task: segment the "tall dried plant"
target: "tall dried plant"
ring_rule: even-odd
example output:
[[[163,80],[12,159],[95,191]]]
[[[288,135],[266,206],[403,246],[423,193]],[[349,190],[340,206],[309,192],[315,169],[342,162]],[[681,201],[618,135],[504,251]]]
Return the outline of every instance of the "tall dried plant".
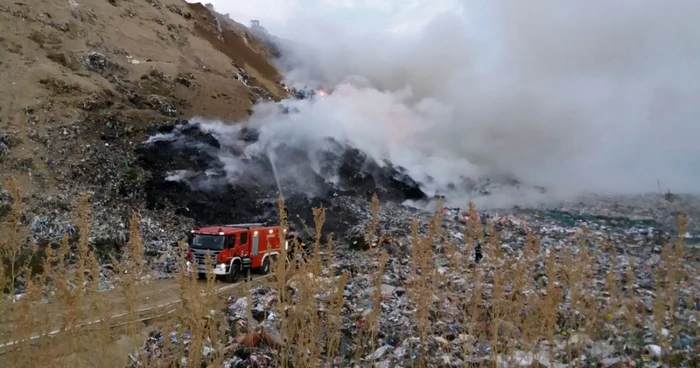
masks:
[[[22,248],[25,243],[27,234],[25,229],[21,226],[22,208],[22,199],[20,190],[14,178],[10,177],[6,181],[6,186],[10,194],[12,201],[9,212],[6,217],[6,219],[0,227],[0,290],[7,290],[11,296],[16,294],[15,281],[21,270],[21,265],[19,264]]]
[[[379,222],[379,218],[380,202],[378,197],[375,193],[371,198],[370,205],[370,216],[369,223],[366,230],[365,239],[366,244],[370,247],[373,247],[376,241],[376,235]]]
[[[129,238],[119,259],[112,255],[111,257],[113,266],[118,275],[117,280],[119,290],[125,302],[125,329],[129,337],[135,340],[139,327],[137,312],[140,286],[144,272],[144,256],[141,235],[140,235],[138,218],[135,215],[131,217],[129,225]]]
[[[376,337],[379,331],[379,322],[382,311],[382,304],[381,306],[383,291],[382,285],[386,265],[389,259],[389,255],[384,250],[380,255],[378,263],[378,268],[374,277],[374,291],[371,297],[372,305],[372,309],[367,318],[367,324],[369,333],[370,349],[373,353],[375,346]]]
[[[321,251],[322,229],[326,219],[326,210],[322,206],[317,208],[313,208],[312,211],[314,223],[314,239],[312,259],[313,259],[312,270],[313,274],[318,276],[320,274],[322,266],[321,259]]]

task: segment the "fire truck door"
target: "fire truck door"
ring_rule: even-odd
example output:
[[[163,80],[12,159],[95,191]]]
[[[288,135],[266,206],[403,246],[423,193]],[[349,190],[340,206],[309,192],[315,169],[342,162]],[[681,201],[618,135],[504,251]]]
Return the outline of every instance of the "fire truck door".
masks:
[[[259,251],[259,237],[258,235],[254,235],[252,238],[252,243],[251,256],[255,256],[258,255]]]

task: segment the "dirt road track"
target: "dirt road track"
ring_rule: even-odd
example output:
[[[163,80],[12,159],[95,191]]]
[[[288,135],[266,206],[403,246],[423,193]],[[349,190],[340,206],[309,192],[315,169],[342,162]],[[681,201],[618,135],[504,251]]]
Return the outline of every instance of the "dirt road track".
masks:
[[[151,319],[164,317],[175,312],[181,302],[179,286],[176,279],[165,279],[148,284],[141,288],[137,298],[138,304],[136,308],[137,319],[144,321]],[[111,327],[122,325],[127,310],[125,297],[115,290],[110,290],[95,295],[82,302],[83,314],[88,317],[73,327],[72,330],[79,330],[100,324],[105,320],[109,320]],[[53,337],[63,332],[59,324],[64,313],[60,310],[50,308],[50,304],[38,305],[33,313],[41,313],[39,320],[51,321],[55,327],[46,332],[37,332],[30,337],[31,341],[47,337]],[[254,275],[251,282],[239,282],[232,284],[217,281],[216,294],[225,293],[229,294],[238,291],[242,288],[248,288],[268,281],[271,275]],[[26,341],[26,339],[12,340],[13,323],[5,323],[0,328],[2,339],[0,343],[0,355],[12,350],[20,344]],[[94,313],[89,313],[93,308],[95,298],[99,298],[110,312],[108,318],[96,318]],[[207,284],[203,281],[199,281],[202,289]]]

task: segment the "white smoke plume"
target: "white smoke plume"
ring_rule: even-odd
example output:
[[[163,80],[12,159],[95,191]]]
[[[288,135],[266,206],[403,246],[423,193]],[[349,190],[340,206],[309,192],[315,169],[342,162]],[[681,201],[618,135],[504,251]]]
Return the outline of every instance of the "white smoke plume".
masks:
[[[313,162],[325,136],[350,143],[372,156],[402,166],[428,191],[446,189],[462,177],[510,178],[566,194],[586,192],[629,193],[657,191],[657,180],[675,192],[700,192],[700,54],[700,1],[672,0],[663,2],[622,0],[614,1],[506,0],[464,1],[461,10],[436,17],[430,24],[407,35],[372,30],[343,30],[313,19],[300,19],[290,33],[303,44],[286,45],[287,53],[281,65],[285,67],[288,84],[320,86],[331,92],[327,97],[285,103],[299,110],[298,114],[283,114],[276,106],[260,105],[249,122],[262,130],[256,150],[280,143],[309,149],[306,159]]]

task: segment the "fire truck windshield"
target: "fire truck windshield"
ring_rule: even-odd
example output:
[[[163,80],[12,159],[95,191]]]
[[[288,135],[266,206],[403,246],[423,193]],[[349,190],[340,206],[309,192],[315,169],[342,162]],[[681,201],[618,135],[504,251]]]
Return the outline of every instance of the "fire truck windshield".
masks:
[[[218,235],[211,235],[195,234],[192,239],[190,244],[192,248],[200,249],[219,250],[223,250],[225,237]]]

